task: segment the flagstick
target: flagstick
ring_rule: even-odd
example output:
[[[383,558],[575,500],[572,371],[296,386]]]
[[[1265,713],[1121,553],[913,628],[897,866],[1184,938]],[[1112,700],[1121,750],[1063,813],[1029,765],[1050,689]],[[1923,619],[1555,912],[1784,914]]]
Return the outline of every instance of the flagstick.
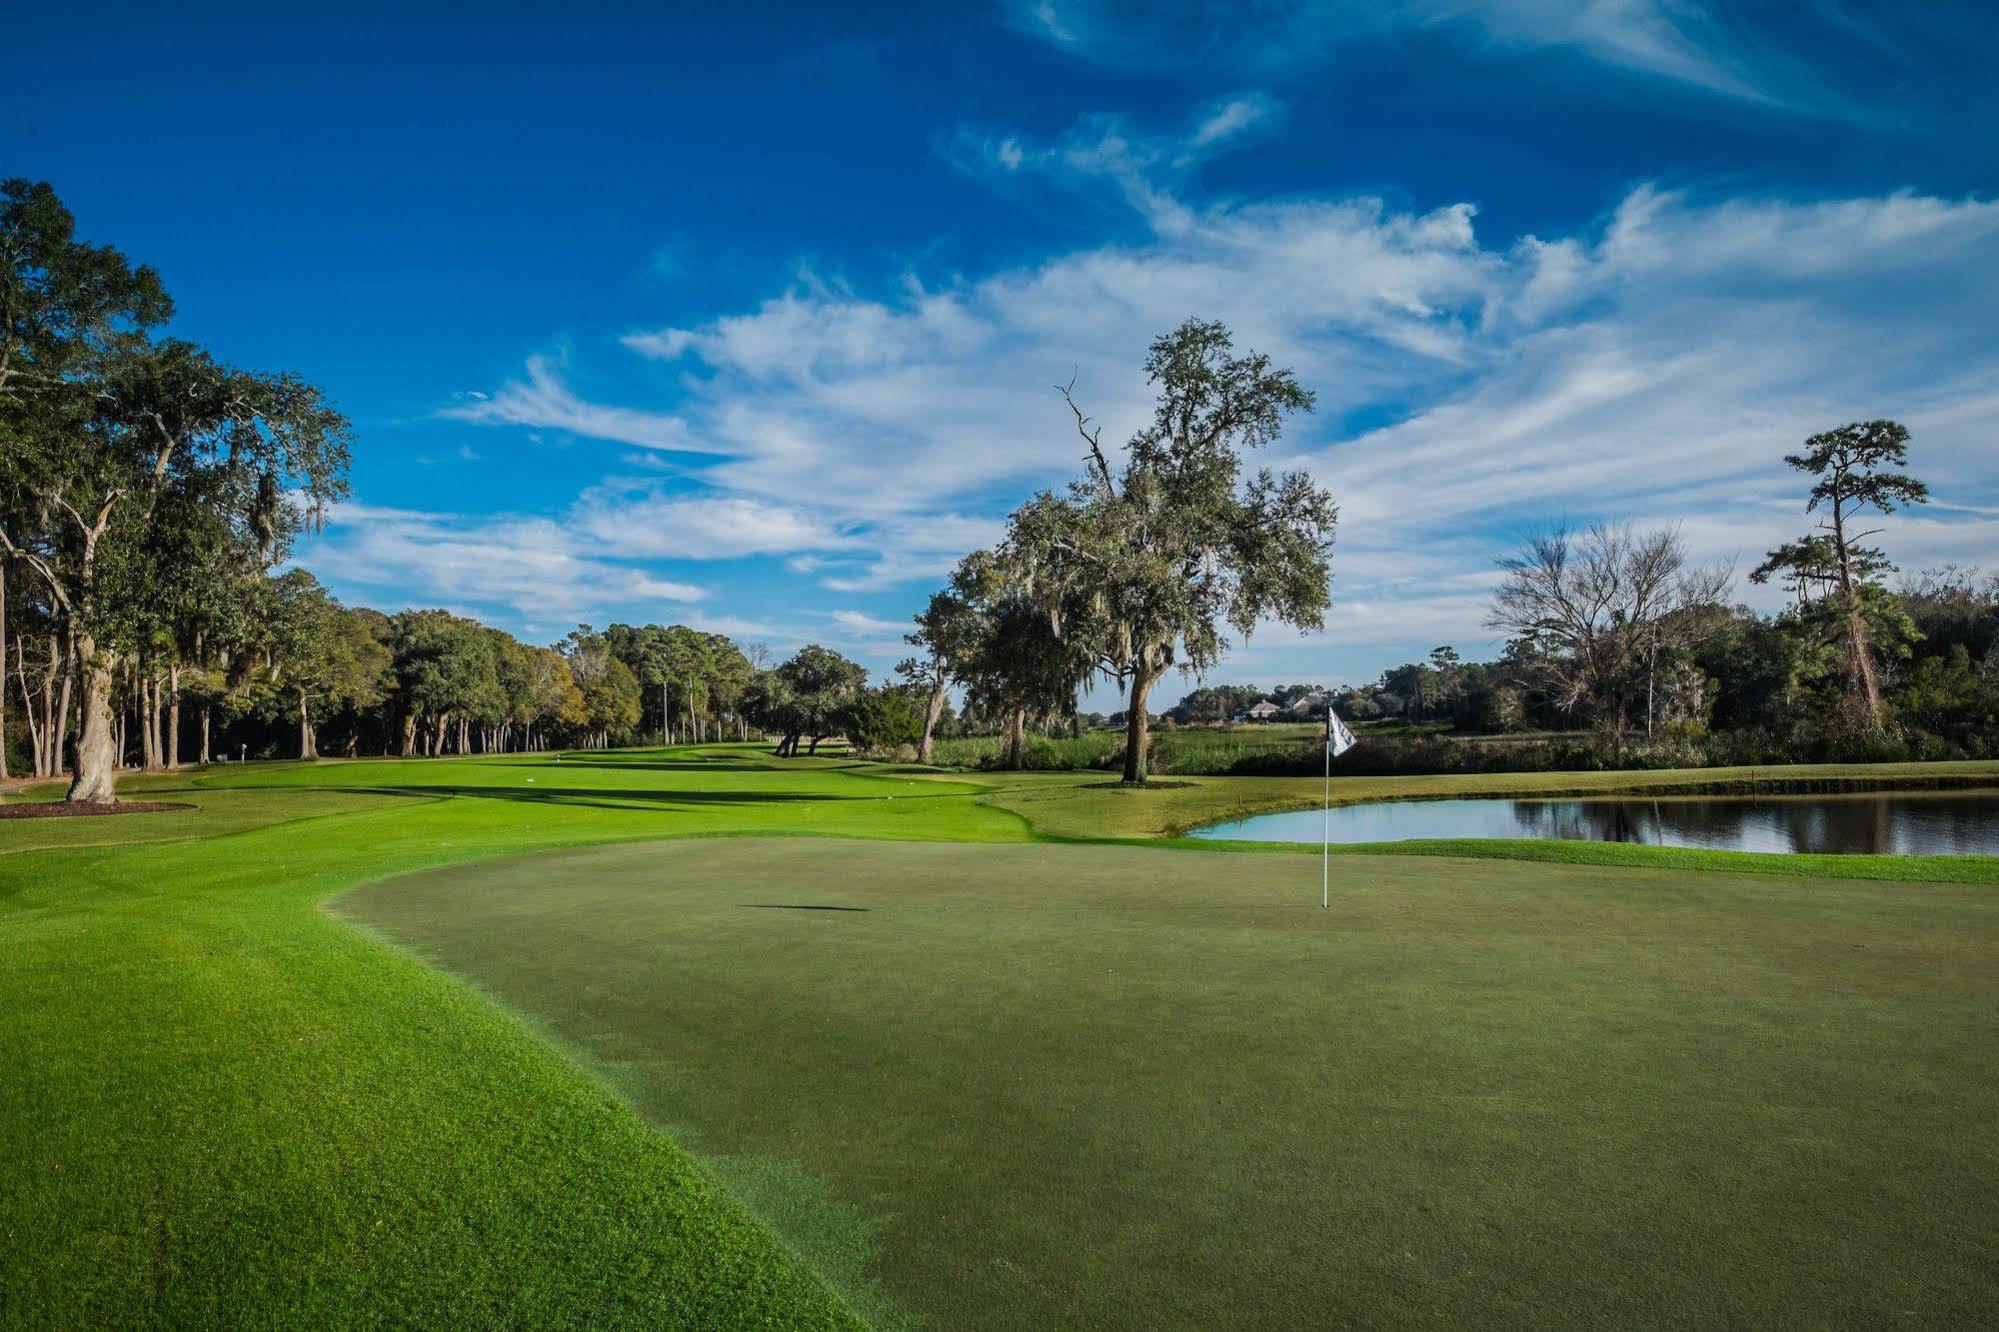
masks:
[[[1329,888],[1330,796],[1330,763],[1332,755],[1330,742],[1324,746],[1325,754],[1325,782],[1322,839],[1322,908],[1329,909]],[[1330,703],[1328,707],[1329,733],[1331,725]]]

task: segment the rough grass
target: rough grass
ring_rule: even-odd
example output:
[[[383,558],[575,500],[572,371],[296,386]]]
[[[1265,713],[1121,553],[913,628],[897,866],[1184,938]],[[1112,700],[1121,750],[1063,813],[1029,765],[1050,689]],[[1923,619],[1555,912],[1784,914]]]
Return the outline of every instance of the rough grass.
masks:
[[[1310,805],[1317,783],[1215,779],[1167,791],[1103,791],[1101,774],[940,776],[830,758],[778,764],[745,747],[521,759],[247,765],[129,783],[130,793],[195,806],[145,817],[5,821],[0,836],[0,1324],[813,1325],[884,1313],[867,1275],[901,1270],[894,1108],[920,1083],[958,1089],[967,1153],[986,1124],[987,1080],[1019,1067],[1008,1114],[1045,1115],[1049,1158],[1080,1160],[1067,1136],[1091,1122],[1055,1100],[1034,1111],[1033,1079],[1064,1066],[1151,1079],[1183,1162],[1209,1160],[1228,1198],[1266,1179],[1232,1157],[1247,1105],[1194,1113],[1207,1077],[1198,1063],[1123,1063],[1117,1046],[1075,1042],[1132,992],[1084,985],[1035,991],[1051,1022],[1044,1050],[1010,998],[982,1025],[983,985],[1062,979],[1033,960],[1097,948],[1106,974],[1155,927],[1181,941],[1125,980],[1163,1031],[1206,1008],[1258,1014],[1222,989],[1167,993],[1190,963],[1256,937],[1195,909],[1239,875],[1298,873],[1291,857],[1048,847],[1029,887],[1055,906],[1009,915],[976,867],[996,850],[940,846],[929,893],[966,881],[964,935],[929,934],[938,961],[901,977],[854,953],[847,985],[878,1003],[956,1015],[937,1046],[884,1047],[847,1104],[830,1105],[829,1052],[856,1050],[837,1006],[814,1016],[792,989],[771,989],[782,1037],[736,1054],[789,1077],[748,1101],[691,1063],[665,1103],[649,1081],[566,1055],[550,1034],[615,1061],[553,1008],[507,1006],[319,910],[352,886],[413,870],[547,848],[681,836],[832,837],[788,844],[826,883],[867,892],[869,839],[969,843],[1152,836],[1255,809]],[[1896,965],[1880,972],[1828,971],[1826,1008],[1812,1006],[1812,975],[1838,961],[1830,941],[1794,970],[1755,960],[1733,983],[1749,1010],[1782,1015],[1725,1067],[1772,1059],[1822,1092],[1843,1069],[1814,1023],[1881,1024],[1910,1046],[1893,1071],[1919,1126],[1991,1080],[1984,1044],[1931,1058],[1956,1033],[1963,984],[1992,992],[1984,898],[1965,888],[1724,879],[1686,872],[1353,856],[1342,878],[1424,893],[1489,882],[1493,899],[1563,914],[1573,875],[1589,876],[1578,910],[1697,902],[1672,957],[1833,935]],[[1920,1282],[1950,1278],[1965,1199],[1940,1151],[1989,1166],[1986,1137],[1890,1139],[1912,1155],[1882,1187],[1936,1211],[1903,1245],[1909,1271],[1881,1288],[1931,1311],[1952,1306]],[[1489,904],[1464,896],[1411,913],[1381,887],[1405,962],[1482,938]],[[1407,1057],[1421,1032],[1455,1050],[1464,1012],[1360,989],[1386,1057]],[[1347,1276],[1389,1315],[1428,1316],[1388,1259],[1419,1231],[1386,1226],[1374,1261]],[[1049,1218],[1116,1211],[1130,1195],[1115,1140],[1099,1134],[1100,1176],[1074,1179]],[[1157,909],[1127,899],[1103,915],[1074,856],[1142,856],[1165,869],[1112,874],[1140,896],[1159,877]],[[1546,790],[1548,778],[1341,785],[1339,796]],[[497,931],[546,951],[579,1001],[594,982],[574,969],[541,905]],[[1508,1112],[1521,1141],[1592,1141],[1590,1125],[1524,1103]],[[1709,1028],[1672,1004],[1650,1010],[1660,1041],[1696,1048]],[[1508,1007],[1511,977],[1562,973],[1547,950],[1486,978],[1485,1002]],[[1453,1193],[1441,1173],[1430,1205],[1465,1219],[1498,1177],[1487,1172]],[[1620,1188],[1651,1189],[1655,1175],[1637,1157],[1626,1176],[1606,1165],[1574,1207]],[[1562,788],[1604,790],[1672,779],[1656,774],[1561,775]],[[819,1117],[850,1130],[842,1169],[821,1169]],[[744,939],[781,921],[873,918],[742,909]],[[1171,1270],[1175,1251],[1130,1244],[1116,1271]],[[1548,997],[1519,1000],[1553,1024],[1528,1043],[1582,1035]],[[962,949],[980,929],[1020,967],[1017,979]],[[1780,929],[1730,905],[1768,893],[1790,904]],[[1370,966],[1365,949],[1322,957],[1318,985]],[[1946,765],[1887,774],[1951,781],[1994,765]],[[1628,1261],[1608,1231],[1584,1228],[1560,1241],[1610,1244],[1596,1259]],[[714,1107],[740,1106],[740,1139],[711,1129]],[[705,1165],[645,1121],[634,1102],[708,1156]],[[1780,1026],[1831,1062],[1784,1054]],[[1276,1086],[1295,1073],[1275,1054],[1263,1069]],[[759,891],[808,880],[751,872]],[[1644,848],[1581,848],[1680,864]],[[1280,1280],[1282,1247],[1251,1267]],[[1874,770],[1823,770],[1821,780],[1862,780]],[[756,1134],[789,1124],[798,1148]],[[984,1276],[936,1269],[941,1288]],[[1393,1124],[1388,1104],[1351,1123]],[[1305,976],[1294,954],[1271,974]]]
[[[0,940],[0,1324],[539,1325],[833,1325],[856,1320],[849,1301],[703,1169],[597,1080],[488,1000],[314,909],[330,895],[361,881],[430,864],[603,838],[782,830],[826,836],[1021,837],[1020,821],[957,792],[797,763],[773,779],[758,764],[674,756],[595,756],[562,762],[265,765],[137,784],[201,804],[221,835],[200,838],[188,815],[8,823],[1,836]],[[90,832],[111,844],[49,846]]]

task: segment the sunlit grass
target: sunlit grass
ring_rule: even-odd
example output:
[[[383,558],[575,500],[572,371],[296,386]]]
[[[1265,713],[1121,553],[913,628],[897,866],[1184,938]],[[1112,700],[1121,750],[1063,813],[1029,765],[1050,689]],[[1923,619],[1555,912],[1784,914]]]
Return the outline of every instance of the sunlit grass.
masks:
[[[1137,1176],[1076,1099],[1047,1104],[1041,1153],[1019,1166],[1062,1181],[1060,1204],[970,1183],[958,1203],[1044,1219],[1083,1253],[963,1271],[911,1247],[909,1227],[954,1225],[949,1197],[889,1205],[910,1174],[908,1153],[865,1126],[906,1123],[917,1142],[947,1089],[969,1161],[989,1109],[1123,1059],[1096,1038],[1145,1013],[1156,1034],[1298,1024],[1297,1049],[1340,1050],[1340,1012],[1372,1013],[1375,1058],[1404,1061],[1475,1013],[1336,987],[1319,1009],[1253,990],[1308,964],[1301,936],[1265,937],[1226,914],[1295,879],[1315,890],[1317,868],[1294,856],[996,844],[1154,837],[1241,814],[1316,803],[1316,780],[1205,779],[1134,793],[1098,773],[948,774],[829,757],[783,763],[748,746],[478,759],[232,765],[126,782],[127,793],[193,805],[190,811],[0,825],[0,1323],[809,1325],[882,1312],[868,1273],[919,1313],[954,1291],[1007,1290],[994,1309],[1050,1309],[1032,1291],[1070,1288],[1092,1232],[1061,1226],[1130,1207]],[[1506,842],[1470,849],[1508,861],[1347,854],[1334,871],[1380,928],[1323,943],[1328,984],[1384,958],[1455,958],[1493,933],[1492,1002],[1528,977],[1512,1042],[1586,1039],[1553,996],[1528,1000],[1595,948],[1596,1012],[1644,952],[1588,927],[1680,932],[1667,953],[1803,1043],[1780,1065],[1837,1106],[1866,1090],[1842,1139],[1857,1156],[1941,1142],[1991,1179],[1990,1139],[1869,1137],[1884,1088],[1922,1088],[1933,1127],[1992,1083],[1988,1040],[1961,1041],[1964,996],[1993,986],[1990,905],[1981,889],[1834,882],[1832,876],[1993,878],[1993,863],[1754,858],[1793,877],[1727,878],[1693,871],[1741,866],[1711,852]],[[321,910],[344,890],[415,869],[480,861],[473,884],[519,852],[690,836],[760,839],[703,844],[714,866],[680,986],[749,985],[782,1041],[741,1047],[669,1013],[648,1031],[688,1039],[689,1062],[633,1080],[648,1051],[625,1057],[499,974],[484,977],[518,1013]],[[1956,1168],[1910,1159],[1908,1170],[1862,1176],[1935,1214],[1907,1231],[1903,1268],[1816,1308],[1864,1316],[1894,1300],[1942,1315],[1985,1289],[1957,1272],[1958,1216],[1990,1201],[1953,1183]],[[1245,1111],[1209,1115],[1199,1098],[1237,1053],[1201,1043],[1130,1074],[1172,1133],[1181,1164],[1213,1161],[1182,1210],[1216,1235],[1233,1223],[1218,1201],[1252,1195],[1261,1176],[1230,1160]],[[779,913],[715,911],[749,891],[866,894],[871,905],[920,904],[929,924],[885,940],[886,953],[757,961]],[[1718,779],[1708,772],[1339,781],[1334,798],[1649,789]],[[559,894],[506,922],[463,917],[492,946],[515,945],[576,1001],[617,998],[546,913]],[[1764,1077],[1765,1035],[1699,1044],[1713,1024],[1683,996],[1650,1011],[1658,1040],[1734,1052],[1726,1066]],[[1992,781],[1994,764],[1794,770],[1804,781]],[[1376,1312],[1442,1315],[1402,1278],[1364,1264],[1346,1274]],[[1447,1170],[1423,1196],[1456,1217],[1446,1257],[1476,1229],[1478,1192],[1452,1194]],[[833,962],[853,968],[850,1000],[820,1009],[802,980]],[[1361,1210],[1348,1229],[1392,1247],[1417,1219]],[[1242,947],[1234,999],[1183,988]],[[1602,1156],[1592,1191],[1654,1185]],[[1292,1269],[1240,1249],[1238,1259],[1284,1289]],[[1540,936],[1490,914],[1500,902],[1560,931]],[[1241,1086],[1280,1085],[1291,1066],[1276,1056]],[[1465,1142],[1448,1116],[1407,1141]],[[1584,1128],[1528,1113],[1550,1143]],[[770,1076],[754,1097],[727,1054]],[[989,1073],[1023,1080],[1003,1097],[979,1082]],[[1168,1308],[1159,1285],[1130,1314]],[[656,947],[636,926],[616,947]],[[678,1141],[728,1159],[703,1166]],[[1696,1082],[1713,1070],[1664,1064]]]

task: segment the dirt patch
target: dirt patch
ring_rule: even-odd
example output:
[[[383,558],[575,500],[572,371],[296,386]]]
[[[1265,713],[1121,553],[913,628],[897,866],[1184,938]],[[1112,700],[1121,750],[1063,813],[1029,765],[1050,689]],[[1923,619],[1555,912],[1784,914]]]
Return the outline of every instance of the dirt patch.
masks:
[[[1134,784],[1121,781],[1112,781],[1086,784],[1078,789],[1101,790],[1118,790],[1132,792],[1192,788],[1200,784],[1195,782],[1163,779],[1152,779],[1140,784]]]
[[[122,801],[112,804],[69,803],[62,800],[0,805],[0,819],[60,818],[165,812],[195,808],[190,804],[168,802]]]

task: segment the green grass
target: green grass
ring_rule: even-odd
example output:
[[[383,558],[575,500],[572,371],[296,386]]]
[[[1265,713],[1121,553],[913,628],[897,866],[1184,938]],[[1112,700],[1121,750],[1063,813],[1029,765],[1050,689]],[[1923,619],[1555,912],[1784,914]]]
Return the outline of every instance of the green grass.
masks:
[[[1348,854],[1334,864],[1341,911],[1308,910],[1317,868],[1293,856],[1017,842],[1154,837],[1251,809],[1310,805],[1317,783],[1226,778],[1130,793],[1089,772],[947,777],[832,758],[781,763],[735,747],[525,759],[246,765],[128,784],[128,793],[195,804],[194,811],[0,827],[0,1323],[827,1325],[907,1311],[945,1323],[1633,1319],[1799,1321],[1977,1318],[1994,1300],[1995,1061],[1989,1031],[1999,933],[1988,888],[1902,877],[1999,878],[1994,861],[1847,863],[1875,880],[1835,880],[1814,860],[1757,863],[1815,877],[1701,873],[1726,860],[1550,843],[1477,849],[1632,865]],[[1347,781],[1339,797],[1670,787],[1674,773]],[[1992,781],[1993,764],[1898,768],[1890,778]],[[798,901],[870,906],[867,914],[750,909]],[[643,843],[571,858],[502,858],[606,842]],[[443,964],[440,969],[344,920],[357,915]],[[1812,781],[1880,780],[1878,770],[1822,769]]]
[[[622,1072],[640,1107],[700,1150],[793,1162],[880,1220],[878,1272],[887,1293],[937,1326],[1315,1326],[1378,1321],[1641,1324],[1977,1320],[1999,1293],[1988,1259],[1999,1207],[1989,998],[1999,967],[1999,907],[1986,891],[1463,861],[1356,858],[1341,862],[1335,910],[1319,911],[1317,867],[1275,857],[1218,858],[1121,847],[844,845],[835,857],[791,840],[611,847],[438,871],[365,888],[339,905],[497,991]]]

